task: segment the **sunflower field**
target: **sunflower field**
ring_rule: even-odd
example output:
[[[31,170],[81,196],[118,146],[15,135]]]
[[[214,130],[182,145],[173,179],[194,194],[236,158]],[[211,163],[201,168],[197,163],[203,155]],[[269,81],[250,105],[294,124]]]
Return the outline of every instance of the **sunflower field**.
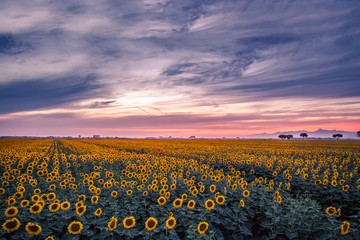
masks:
[[[360,141],[291,141],[269,140],[143,140],[97,139],[0,139],[0,239],[197,239],[360,239],[360,177],[358,173],[360,162]]]

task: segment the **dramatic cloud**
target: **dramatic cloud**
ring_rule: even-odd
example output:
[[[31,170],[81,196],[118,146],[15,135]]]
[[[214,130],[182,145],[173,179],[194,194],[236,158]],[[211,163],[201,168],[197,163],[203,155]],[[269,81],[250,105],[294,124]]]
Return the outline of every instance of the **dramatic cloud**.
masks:
[[[73,135],[95,131],[111,136],[124,133],[129,136],[138,136],[167,134],[171,135],[236,136],[260,132],[291,128],[298,129],[324,127],[358,131],[360,127],[360,93],[360,30],[360,4],[357,0],[338,1],[332,0],[263,2],[265,1],[173,0],[117,1],[113,0],[85,1],[20,1],[0,1],[0,130],[0,135],[22,135],[36,132],[45,135]]]

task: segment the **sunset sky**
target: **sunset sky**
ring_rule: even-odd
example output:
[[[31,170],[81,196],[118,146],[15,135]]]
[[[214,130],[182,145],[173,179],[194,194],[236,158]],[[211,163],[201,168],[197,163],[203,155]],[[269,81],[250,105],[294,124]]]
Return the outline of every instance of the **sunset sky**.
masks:
[[[170,1],[164,0],[26,1],[1,0],[0,7],[0,135],[77,136],[88,136],[92,135],[128,137],[167,136],[187,137],[191,135],[202,137],[234,137],[267,132],[326,129],[360,131],[360,0],[300,0],[284,1],[182,0]]]

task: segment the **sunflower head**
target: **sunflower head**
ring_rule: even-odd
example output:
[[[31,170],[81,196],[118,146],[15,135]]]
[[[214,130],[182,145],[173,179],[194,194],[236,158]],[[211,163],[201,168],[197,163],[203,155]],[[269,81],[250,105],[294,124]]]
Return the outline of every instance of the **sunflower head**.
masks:
[[[336,213],[337,209],[334,207],[328,207],[326,210],[326,214],[329,214],[327,215],[332,216]]]
[[[29,222],[29,224],[28,222],[25,228],[28,233],[28,234],[33,235],[37,235],[42,231],[42,227],[34,223]]]
[[[220,205],[224,204],[225,200],[225,197],[221,195],[216,198],[216,202]]]
[[[49,205],[49,211],[51,212],[55,212],[59,210],[60,206],[60,204],[55,202]]]
[[[23,207],[23,208],[28,206],[29,205],[29,201],[27,200],[23,200],[20,202],[20,206]]]
[[[248,190],[245,190],[243,193],[244,198],[245,197],[249,197],[250,193]]]
[[[76,209],[76,213],[79,217],[80,216],[84,214],[86,210],[86,206],[84,205],[81,206],[77,208]]]
[[[205,205],[206,209],[210,210],[214,208],[215,204],[213,200],[209,199],[205,202]]]
[[[178,198],[174,200],[173,205],[176,209],[177,208],[181,207],[182,203],[182,199]]]
[[[92,204],[96,204],[98,202],[99,198],[96,194],[95,196],[92,196],[91,200]]]
[[[135,226],[135,218],[132,216],[128,217],[123,220],[123,226],[127,229],[129,229]]]
[[[109,232],[110,231],[114,231],[116,229],[118,220],[116,219],[118,218],[112,217],[108,223]]]
[[[7,232],[8,233],[9,233],[16,230],[20,227],[20,221],[16,218],[12,218],[14,219],[6,220],[6,221],[2,226],[3,230]]]
[[[350,223],[346,221],[345,220],[341,226],[341,234],[344,235],[348,234],[349,229],[350,225]]]
[[[148,231],[152,231],[154,228],[155,230],[155,228],[158,223],[157,219],[152,217],[149,217],[146,222],[145,225],[145,226]]]
[[[183,201],[186,201],[188,197],[186,193],[184,193],[181,198]]]
[[[61,204],[61,208],[62,210],[66,210],[70,208],[71,205],[70,202],[66,201],[62,203]]]
[[[100,216],[102,214],[102,210],[103,209],[99,208],[95,211],[95,215],[98,216]]]
[[[187,206],[189,209],[193,209],[195,206],[196,202],[194,200],[190,200],[187,205]]]
[[[166,220],[166,227],[169,229],[171,229],[175,227],[176,223],[176,222],[175,218],[172,217]]]
[[[42,205],[38,204],[33,204],[30,208],[30,212],[34,214],[37,214],[41,212],[42,210]]]
[[[5,211],[6,218],[7,217],[13,217],[17,215],[18,211],[18,210],[17,208],[12,206],[12,207],[7,208]]]
[[[52,192],[53,193],[49,193],[47,197],[49,201],[53,201],[56,197],[56,194]]]
[[[159,197],[157,201],[159,205],[164,205],[166,202],[166,198],[162,196],[160,197]]]
[[[198,225],[197,229],[200,234],[203,234],[207,231],[208,227],[208,223],[206,222],[200,222]]]
[[[210,191],[213,192],[217,191],[216,190],[216,186],[215,185],[211,185],[210,187]]]
[[[78,234],[82,231],[83,227],[83,224],[81,222],[77,221],[74,221],[70,223],[68,227],[68,232],[71,234]]]
[[[245,203],[243,199],[241,199],[240,202],[241,207],[244,207],[245,205]]]

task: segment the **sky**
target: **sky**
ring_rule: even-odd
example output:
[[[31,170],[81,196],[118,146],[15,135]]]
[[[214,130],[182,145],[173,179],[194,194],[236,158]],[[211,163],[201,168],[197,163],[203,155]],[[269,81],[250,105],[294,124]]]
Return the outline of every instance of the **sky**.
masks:
[[[280,0],[276,1],[254,0],[142,0],[53,1],[1,0],[0,7],[0,135],[65,136],[91,136],[98,133],[102,136],[135,137],[161,136],[186,137],[193,135],[201,137],[237,137],[266,132],[326,129],[360,131],[360,0]]]

